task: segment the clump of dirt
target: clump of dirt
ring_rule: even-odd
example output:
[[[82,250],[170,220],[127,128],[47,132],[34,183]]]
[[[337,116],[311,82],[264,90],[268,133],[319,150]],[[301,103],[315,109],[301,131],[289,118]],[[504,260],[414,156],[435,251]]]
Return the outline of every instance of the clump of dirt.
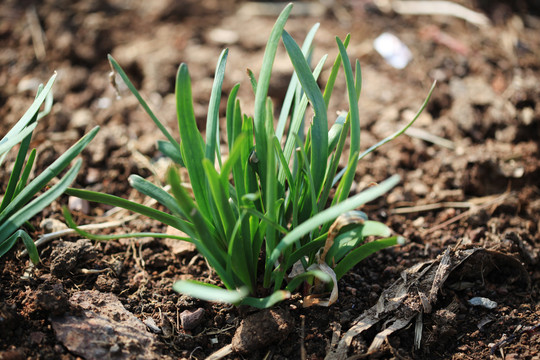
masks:
[[[86,239],[81,239],[74,242],[61,242],[55,247],[50,256],[50,268],[51,274],[59,278],[69,277],[77,267],[81,269],[84,264],[90,261],[94,262],[96,258],[98,258],[99,254],[90,240]]]
[[[242,320],[232,340],[232,349],[237,352],[248,354],[260,349],[265,349],[270,345],[285,340],[294,327],[294,323],[293,319],[289,313],[282,309],[268,309],[251,315]]]

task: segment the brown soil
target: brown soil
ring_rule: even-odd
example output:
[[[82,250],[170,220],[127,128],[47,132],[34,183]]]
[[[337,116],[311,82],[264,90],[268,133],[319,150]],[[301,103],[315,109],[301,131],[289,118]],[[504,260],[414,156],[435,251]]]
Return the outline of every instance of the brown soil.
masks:
[[[407,245],[379,252],[361,263],[340,281],[338,302],[328,308],[303,308],[300,294],[279,305],[273,313],[253,314],[254,310],[211,304],[176,294],[171,288],[175,280],[192,278],[219,283],[200,256],[189,248],[175,248],[170,243],[152,238],[95,243],[71,235],[56,239],[41,247],[42,264],[28,270],[28,257],[19,255],[20,247],[0,260],[0,359],[151,358],[203,358],[233,342],[233,336],[243,319],[246,330],[254,326],[248,319],[260,319],[267,329],[276,329],[272,337],[262,339],[262,345],[242,344],[248,355],[234,352],[227,358],[323,359],[363,313],[376,304],[380,295],[403,276],[401,272],[423,262],[436,259],[448,249],[458,256],[464,249],[481,248],[497,252],[490,266],[465,264],[442,283],[431,309],[423,308],[421,345],[414,345],[418,317],[393,335],[370,358],[466,359],[540,359],[540,273],[539,264],[540,188],[540,22],[538,1],[494,2],[461,0],[457,2],[491,17],[491,26],[480,27],[449,16],[405,16],[379,10],[372,1],[336,0],[324,13],[292,16],[286,29],[300,40],[315,22],[321,22],[314,59],[329,52],[331,60],[336,54],[334,36],[353,34],[348,54],[362,63],[364,80],[361,100],[362,142],[363,149],[395,131],[417,111],[434,77],[439,81],[431,102],[414,127],[451,141],[451,148],[404,135],[364,159],[358,169],[355,192],[398,172],[404,181],[383,199],[363,208],[371,217],[385,222],[409,240]],[[126,91],[119,99],[109,83],[106,55],[110,52],[124,67],[162,120],[175,130],[174,75],[180,61],[189,64],[197,117],[203,125],[217,57],[224,46],[230,49],[224,92],[240,81],[244,111],[250,111],[251,89],[244,69],[248,67],[258,73],[267,36],[276,17],[243,13],[241,0],[129,1],[125,0],[75,1],[49,0],[40,2],[7,0],[0,3],[0,131],[4,135],[31,103],[37,84],[58,71],[52,114],[41,120],[32,142],[38,151],[38,172],[47,166],[73,142],[97,124],[103,129],[83,154],[84,166],[75,185],[143,201],[142,196],[131,190],[126,178],[133,173],[158,182],[164,165],[154,144],[162,135]],[[395,34],[410,48],[414,59],[403,71],[392,68],[372,49],[373,40],[386,30]],[[107,207],[72,203],[78,224],[97,223],[126,218],[126,213],[110,214]],[[291,68],[283,51],[277,58],[271,92],[276,104],[283,98]],[[375,335],[390,324],[382,323],[354,338],[347,356],[363,358]],[[166,231],[160,223],[137,218],[101,232]],[[63,220],[59,205],[69,203],[64,196],[33,221],[35,239],[48,230],[39,226],[43,219]],[[494,308],[474,306],[467,301],[481,296],[497,303]],[[345,96],[332,104],[334,110],[346,107]],[[5,170],[0,175],[4,188],[8,176]],[[343,92],[344,83],[338,83],[336,93]],[[310,2],[312,11],[322,2]]]

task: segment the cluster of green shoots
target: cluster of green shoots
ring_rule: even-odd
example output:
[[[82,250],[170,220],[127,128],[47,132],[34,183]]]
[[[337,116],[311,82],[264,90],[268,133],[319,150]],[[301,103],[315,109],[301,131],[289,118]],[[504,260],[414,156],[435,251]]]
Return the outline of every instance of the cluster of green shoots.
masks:
[[[226,137],[228,141],[228,155],[226,159],[220,152],[219,108],[228,50],[223,50],[218,62],[208,109],[205,140],[196,125],[188,66],[184,63],[178,68],[175,91],[180,141],[176,140],[156,117],[115,60],[109,56],[110,64],[168,140],[158,141],[158,148],[176,164],[166,172],[170,192],[136,175],[130,177],[130,184],[140,192],[154,199],[170,211],[164,212],[115,196],[78,189],[67,189],[67,194],[89,200],[124,208],[158,220],[185,233],[177,239],[192,242],[221,280],[224,288],[197,281],[177,281],[173,288],[181,293],[207,300],[265,308],[285,299],[302,284],[327,284],[321,291],[326,291],[357,263],[373,252],[400,243],[403,238],[393,235],[383,223],[368,220],[364,213],[353,210],[387,192],[400,181],[396,175],[356,195],[349,197],[359,159],[404,132],[406,127],[361,154],[360,149],[360,130],[358,102],[361,88],[361,75],[358,60],[354,72],[346,52],[349,36],[343,41],[336,39],[339,50],[324,91],[317,86],[317,79],[328,57],[323,57],[312,71],[308,61],[312,54],[312,40],[319,25],[312,27],[301,49],[283,28],[292,8],[291,3],[283,11],[273,27],[265,52],[258,80],[251,72],[250,78],[255,96],[255,107],[253,117],[243,113],[237,95],[239,84],[233,87],[228,97],[226,112]],[[274,104],[267,96],[272,66],[281,38],[295,69],[275,128]],[[327,111],[336,78],[342,66],[344,70],[350,109],[346,115],[339,115],[330,128]],[[146,236],[175,238],[168,234],[142,233],[106,236],[89,234],[78,229],[66,209],[64,213],[70,226],[89,238],[100,240],[123,237]],[[349,136],[348,166],[338,173],[338,164]],[[187,168],[192,192],[182,185],[178,170],[179,166]],[[305,132],[305,115],[309,104],[314,114]],[[366,242],[367,236],[377,236],[377,240]]]
[[[20,119],[0,141],[0,166],[4,161],[7,155],[16,145],[20,144],[0,206],[0,257],[6,254],[16,243],[20,239],[26,247],[32,262],[36,265],[40,260],[36,245],[23,226],[32,228],[28,221],[61,195],[73,182],[81,166],[80,159],[52,186],[46,192],[40,193],[52,179],[59,175],[93,138],[99,130],[97,127],[87,134],[36,177],[29,182],[36,157],[36,148],[29,151],[32,136],[38,121],[50,112],[53,100],[51,90],[56,77],[55,73],[45,86],[41,85],[32,104]],[[39,110],[43,104],[43,110]]]

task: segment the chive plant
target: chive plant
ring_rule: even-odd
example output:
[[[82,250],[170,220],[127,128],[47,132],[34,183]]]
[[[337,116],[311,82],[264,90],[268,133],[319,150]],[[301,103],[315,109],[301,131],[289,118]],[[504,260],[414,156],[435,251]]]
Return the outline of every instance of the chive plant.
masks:
[[[221,156],[219,142],[219,108],[228,50],[222,52],[218,62],[208,108],[205,139],[198,130],[194,113],[190,78],[187,64],[181,64],[177,72],[175,92],[180,141],[176,140],[156,117],[117,62],[109,55],[111,67],[123,80],[167,140],[158,141],[158,148],[176,164],[168,169],[167,178],[170,192],[134,174],[128,179],[135,189],[153,198],[170,211],[164,212],[115,196],[78,189],[68,189],[66,193],[88,200],[125,208],[158,220],[182,231],[186,235],[177,239],[193,242],[222,281],[224,288],[196,281],[178,281],[173,286],[176,291],[202,299],[265,308],[285,299],[303,282],[334,283],[357,263],[373,252],[399,243],[403,238],[391,234],[390,228],[381,223],[368,220],[366,214],[353,210],[387,192],[399,182],[399,176],[395,175],[375,186],[349,198],[358,160],[374,149],[404,132],[416,119],[425,106],[426,101],[414,119],[404,128],[365,152],[360,154],[360,128],[358,102],[361,88],[361,74],[358,60],[353,69],[346,51],[350,36],[343,41],[336,37],[339,53],[333,64],[329,78],[323,92],[316,83],[327,57],[323,57],[312,70],[307,59],[312,57],[312,41],[319,25],[312,27],[301,49],[284,28],[293,4],[289,4],[278,18],[268,40],[259,77],[249,72],[255,98],[254,116],[243,113],[237,96],[239,85],[233,87],[228,97],[225,117],[228,146],[228,157]],[[284,44],[294,70],[276,126],[273,102],[267,95],[273,62],[280,39]],[[337,117],[329,129],[328,106],[340,67],[344,69],[349,105],[348,113]],[[174,237],[166,234],[144,233],[105,236],[89,234],[77,228],[68,211],[63,209],[67,222],[82,235],[98,240],[137,236]],[[191,183],[192,195],[181,184],[178,167],[186,167]],[[338,165],[349,137],[348,167],[338,173]],[[306,110],[309,104],[314,112],[308,128],[304,129]],[[377,240],[365,243],[367,236],[378,236]],[[302,270],[291,273],[293,267]]]
[[[52,96],[51,89],[56,77],[55,73],[45,86],[40,85],[35,98],[32,104],[21,118],[0,141],[0,166],[11,149],[20,144],[0,206],[0,257],[6,254],[16,243],[20,239],[26,247],[32,262],[36,265],[40,260],[39,255],[33,240],[23,227],[29,220],[62,194],[65,190],[74,180],[81,166],[81,161],[79,158],[57,183],[51,186],[47,191],[40,193],[53,178],[59,175],[93,138],[99,130],[97,127],[81,139],[36,177],[29,182],[31,173],[36,157],[36,148],[29,152],[32,134],[36,127],[38,121],[49,113],[52,106]],[[44,105],[42,111],[39,109]]]

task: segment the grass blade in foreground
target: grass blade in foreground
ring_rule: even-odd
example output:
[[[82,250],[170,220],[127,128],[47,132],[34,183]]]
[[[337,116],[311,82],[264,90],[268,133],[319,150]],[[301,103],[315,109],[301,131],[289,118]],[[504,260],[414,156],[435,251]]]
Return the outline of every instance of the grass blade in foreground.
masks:
[[[312,142],[318,146],[312,147],[311,156],[311,171],[314,182],[314,186],[317,196],[319,192],[323,182],[326,170],[328,141],[328,125],[325,102],[322,94],[314,78],[307,62],[301,50],[289,34],[283,30],[283,40],[303,89],[311,103],[314,109],[315,114],[311,130]]]
[[[265,51],[255,97],[254,124],[257,155],[260,162],[260,167],[263,173],[260,175],[262,187],[266,189],[266,171],[268,134],[266,132],[266,122],[274,119],[266,119],[265,114],[265,109],[266,99],[268,92],[271,74],[272,69],[279,41],[282,35],[285,24],[292,9],[293,4],[287,5],[278,18],[271,32]]]
[[[334,219],[341,214],[354,209],[382,195],[387,192],[399,183],[400,179],[399,175],[395,175],[382,182],[377,186],[371,188],[338,204],[319,213],[312,218],[299,225],[284,237],[270,256],[270,261],[273,262],[277,261],[281,253],[288,247],[312,230],[321,225],[326,223],[330,220]]]
[[[227,290],[205,283],[185,280],[176,282],[173,286],[174,290],[181,293],[204,300],[232,304],[239,304],[248,294],[247,289],[243,288],[236,290]]]
[[[66,168],[71,161],[82,151],[95,136],[99,130],[99,127],[95,127],[75,144],[64,153],[23,189],[18,195],[4,210],[0,215],[0,223],[19,209],[25,204],[53,178]]]
[[[59,197],[74,180],[81,166],[81,159],[77,161],[56,184],[43,193],[36,196],[54,177],[58,176],[95,136],[99,129],[95,128],[69,149],[28,184],[36,156],[36,150],[32,149],[26,160],[33,130],[34,130],[39,120],[49,113],[52,107],[52,95],[50,91],[56,77],[55,73],[45,87],[39,86],[35,100],[23,116],[0,142],[0,163],[4,160],[7,153],[17,143],[21,142],[0,207],[0,257],[12,248],[18,239],[22,240],[28,251],[31,260],[35,265],[40,261],[36,246],[30,236],[20,227]],[[44,102],[44,108],[40,113],[39,109]]]
[[[192,225],[179,218],[161,211],[118,197],[111,195],[85,190],[69,188],[65,192],[66,194],[90,201],[115,206],[129,210],[151,218],[176,228],[184,232],[190,236],[195,236]]]
[[[182,141],[180,146],[183,159],[189,174],[195,198],[203,215],[208,218],[212,218],[210,209],[204,170],[202,163],[205,156],[203,139],[197,127],[194,113],[190,79],[187,64],[181,64],[178,70],[177,74],[175,90],[177,113],[180,135]]]
[[[145,101],[139,93],[128,77],[123,70],[112,56],[108,54],[108,59],[113,70],[113,73],[116,72],[118,73],[128,88],[137,99],[143,108],[147,113],[156,125],[160,130],[167,138],[179,151],[180,147],[178,143],[172,136],[162,123],[159,121]]]
[[[81,160],[79,159],[60,181],[43,194],[29,203],[11,216],[0,225],[0,244],[6,241],[4,237],[7,234],[14,234],[23,224],[42,210],[60,196],[65,190],[74,180],[81,166]],[[37,251],[33,242],[28,241],[29,237],[24,236],[20,236],[23,240],[24,244],[26,245],[32,261],[35,264],[39,262],[39,257],[36,257]],[[10,243],[9,237],[6,242]]]

